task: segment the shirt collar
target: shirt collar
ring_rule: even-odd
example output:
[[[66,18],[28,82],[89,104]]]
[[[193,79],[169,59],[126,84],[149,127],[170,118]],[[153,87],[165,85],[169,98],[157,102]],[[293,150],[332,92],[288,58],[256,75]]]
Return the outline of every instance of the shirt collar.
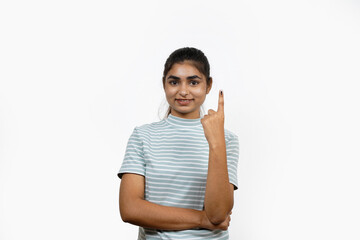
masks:
[[[175,125],[181,127],[202,126],[201,122],[201,118],[191,119],[183,118],[175,116],[170,113],[166,119],[166,121],[170,124]]]

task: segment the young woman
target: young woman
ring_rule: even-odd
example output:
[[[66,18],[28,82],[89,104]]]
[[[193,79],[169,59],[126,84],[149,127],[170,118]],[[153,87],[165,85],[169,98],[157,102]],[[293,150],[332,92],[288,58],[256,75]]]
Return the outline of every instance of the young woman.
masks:
[[[239,155],[239,145],[237,135],[224,128],[224,92],[219,92],[217,111],[210,109],[207,115],[201,117],[200,109],[212,85],[209,62],[203,52],[197,49],[186,47],[174,51],[168,58],[165,64],[162,82],[169,108],[166,117],[159,121],[135,127],[128,141],[124,159],[118,175],[121,179],[119,202],[120,213],[123,221],[139,226],[138,239],[229,239],[228,229],[233,203],[233,193],[237,188],[237,167]]]

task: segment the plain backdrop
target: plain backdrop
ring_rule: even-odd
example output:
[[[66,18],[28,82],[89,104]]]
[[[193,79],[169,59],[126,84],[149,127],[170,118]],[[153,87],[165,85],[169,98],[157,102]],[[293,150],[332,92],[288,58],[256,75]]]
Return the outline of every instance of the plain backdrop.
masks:
[[[217,109],[218,91],[223,88],[225,103],[225,127],[237,134],[240,142],[240,155],[238,171],[239,188],[235,193],[235,202],[229,232],[232,240],[360,239],[360,174],[360,128],[359,97],[360,63],[360,2],[353,0],[313,0],[291,1],[287,0],[217,1],[202,0],[164,1],[86,1],[82,0],[44,1],[0,1],[0,240],[36,239],[40,240],[85,239],[94,240],[137,239],[137,226],[121,222],[118,206],[119,179],[116,174],[121,165],[128,139],[134,127],[161,119],[167,106],[161,80],[165,60],[174,49],[189,46],[199,48],[208,57],[214,82],[213,87],[204,104],[205,109]]]

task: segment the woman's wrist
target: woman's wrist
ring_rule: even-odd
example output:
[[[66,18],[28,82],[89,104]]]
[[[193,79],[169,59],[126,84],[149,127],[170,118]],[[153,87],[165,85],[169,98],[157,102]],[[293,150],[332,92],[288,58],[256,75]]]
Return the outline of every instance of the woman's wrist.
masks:
[[[199,225],[200,228],[211,229],[209,230],[213,229],[213,227],[211,223],[208,218],[206,213],[205,210],[202,210],[200,213],[200,227]]]
[[[202,228],[206,228],[205,226],[205,222],[206,214],[204,210],[200,211],[199,212],[199,226],[197,227]]]

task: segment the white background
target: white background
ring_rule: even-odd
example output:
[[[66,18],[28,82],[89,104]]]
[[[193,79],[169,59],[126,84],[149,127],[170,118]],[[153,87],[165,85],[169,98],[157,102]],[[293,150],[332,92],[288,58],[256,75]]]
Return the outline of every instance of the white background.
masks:
[[[206,109],[217,109],[218,91],[223,88],[225,101],[225,127],[238,134],[240,142],[239,188],[235,193],[235,202],[230,229],[231,240],[360,239],[359,147],[360,143],[359,85],[360,75],[360,2],[347,0],[322,0],[282,1],[278,0],[226,1],[193,0],[171,1],[14,1],[0,2],[0,240],[35,239],[39,240],[86,239],[136,239],[138,227],[121,222],[118,209],[118,193],[120,181],[116,174],[121,165],[127,141],[134,127],[159,120],[166,109],[166,102],[161,80],[164,63],[169,54],[180,47],[191,46],[201,49],[209,59],[214,82],[212,90],[205,102]]]

